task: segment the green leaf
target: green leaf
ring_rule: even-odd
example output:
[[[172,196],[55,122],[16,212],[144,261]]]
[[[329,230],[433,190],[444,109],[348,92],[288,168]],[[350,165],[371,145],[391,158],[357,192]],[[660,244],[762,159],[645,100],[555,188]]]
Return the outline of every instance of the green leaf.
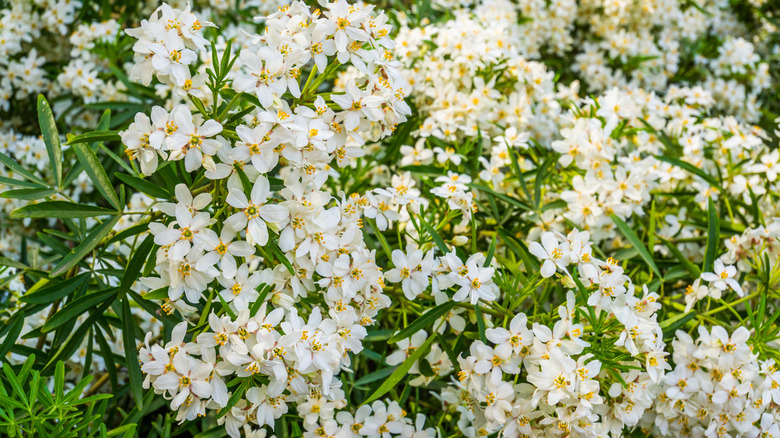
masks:
[[[426,230],[439,249],[444,254],[448,254],[449,250],[443,239],[439,235],[433,227],[425,221],[425,220],[420,214],[419,219],[421,224]]]
[[[125,229],[117,233],[110,238],[106,243],[107,246],[113,243],[121,241],[133,236],[149,231],[148,223],[143,222],[139,224]]]
[[[222,310],[223,308],[227,314],[234,320],[236,320],[237,316],[234,311],[230,308],[229,304],[225,301],[221,294],[217,294],[217,298],[218,298],[222,306]]]
[[[22,310],[15,313],[13,317],[6,323],[11,325],[10,326],[4,340],[0,346],[0,357],[5,357],[6,353],[8,352],[18,339],[24,326],[25,312]]]
[[[120,293],[124,293],[129,290],[138,277],[144,265],[146,257],[154,246],[154,235],[149,234],[136,249],[124,272],[120,285]]]
[[[122,328],[124,348],[126,356],[126,363],[129,373],[130,387],[136,406],[139,410],[143,408],[143,376],[136,355],[138,348],[135,336],[135,324],[130,306],[129,296],[124,298],[122,308]]]
[[[262,305],[265,301],[268,294],[272,289],[272,286],[263,283],[258,286],[259,295],[254,303],[252,303],[250,310],[250,315],[255,316],[257,312]]]
[[[409,337],[421,330],[426,328],[439,318],[451,310],[457,303],[453,301],[450,301],[432,308],[417,318],[411,323],[395,334],[387,341],[390,344],[394,344],[401,340]]]
[[[662,239],[663,242],[681,264],[694,278],[698,278],[701,274],[700,269],[694,264],[687,259],[681,252],[678,247],[668,240]]]
[[[37,291],[28,294],[21,297],[19,301],[35,304],[47,304],[70,295],[90,279],[90,273],[83,273],[71,278],[60,282],[51,282]]]
[[[51,166],[53,171],[56,187],[62,187],[62,165],[63,165],[61,144],[54,117],[50,106],[46,99],[43,95],[39,95],[37,103],[38,119],[44,142],[46,146]]]
[[[483,314],[479,305],[480,304],[475,304],[475,311],[476,315],[477,323],[480,339],[483,343],[487,343],[486,332],[486,326]]]
[[[528,211],[534,210],[529,206],[522,202],[516,199],[501,193],[499,193],[485,186],[473,183],[468,185],[474,189],[478,190],[495,197],[509,204],[517,207],[523,210]]]
[[[95,248],[106,235],[110,232],[121,217],[117,215],[94,229],[80,244],[64,257],[60,261],[51,272],[50,277],[53,278],[60,275],[79,263],[85,256]]]
[[[49,188],[33,182],[1,176],[0,177],[0,184],[4,184],[9,186],[29,188],[32,189],[38,189]]]
[[[22,386],[16,376],[13,372],[10,366],[3,366],[2,369],[8,381],[11,385],[14,393],[20,398],[25,405],[29,405],[26,391],[24,391]]]
[[[19,269],[28,269],[29,267],[22,263],[18,261],[14,260],[4,257],[0,256],[0,266],[4,266],[11,267]]]
[[[528,272],[535,272],[539,271],[540,266],[535,256],[530,253],[526,245],[515,237],[511,232],[503,228],[498,228],[497,232],[506,246],[512,250],[522,261]]]
[[[354,386],[358,387],[374,382],[378,380],[383,379],[391,375],[396,368],[397,367],[387,367],[371,373],[361,378],[354,382]]]
[[[0,152],[0,162],[6,166],[13,171],[17,173],[27,179],[40,185],[49,187],[45,181],[28,171],[15,160],[4,154]]]
[[[45,322],[42,328],[42,333],[47,333],[66,323],[72,319],[77,317],[89,309],[93,309],[97,306],[103,303],[114,300],[119,291],[115,288],[105,290],[82,296],[70,302],[53,315],[49,320]]]
[[[720,229],[718,212],[715,206],[713,199],[710,197],[708,200],[708,225],[707,244],[703,269],[706,272],[712,272],[715,259],[717,258],[718,248],[720,241]]]
[[[115,173],[114,175],[120,180],[131,187],[148,195],[154,198],[167,199],[171,197],[170,193],[164,188],[158,185],[132,175],[121,173]]]
[[[0,194],[0,197],[5,198],[19,199],[26,200],[35,200],[47,197],[57,193],[57,191],[52,189],[44,188],[32,188],[34,189],[29,189],[7,190]]]
[[[436,337],[434,336],[429,336],[427,340],[419,347],[393,371],[389,378],[384,381],[377,390],[362,403],[364,405],[369,403],[385,395],[389,390],[397,385],[401,380],[407,376],[408,372],[416,361],[425,355]]]
[[[111,210],[95,206],[80,204],[64,201],[49,201],[30,205],[19,208],[11,212],[10,216],[13,218],[82,218],[109,215],[116,215],[116,211]]]
[[[89,143],[111,141],[122,141],[118,131],[106,130],[102,131],[94,131],[79,135],[70,137],[66,143],[66,145],[71,145]]]
[[[631,227],[630,227],[620,218],[614,214],[610,214],[610,217],[620,231],[629,241],[634,248],[638,251],[640,256],[656,275],[657,277],[662,278],[660,272],[647,248],[646,248],[641,240],[636,234]]]
[[[110,182],[102,164],[93,150],[87,144],[79,143],[72,146],[73,150],[75,151],[79,161],[82,165],[95,186],[104,198],[117,210],[122,209],[118,198],[113,186]]]
[[[683,326],[687,322],[692,319],[696,314],[695,310],[687,313],[682,313],[674,316],[661,322],[660,327],[663,332],[663,336],[665,339],[671,337],[677,329]]]
[[[486,267],[490,266],[490,264],[493,258],[495,251],[497,240],[497,234],[493,234],[493,238],[486,257],[486,260],[483,266]]]
[[[217,418],[221,418],[225,415],[237,404],[244,394],[247,388],[247,380],[245,380],[231,395],[226,406],[220,409],[217,414]]]
[[[111,387],[115,393],[118,389],[117,367],[114,360],[114,355],[104,336],[99,328],[96,328],[94,332],[94,336],[100,348],[100,355],[104,360],[106,369],[110,379]]]
[[[433,165],[408,165],[402,167],[398,169],[400,172],[404,172],[408,171],[414,173],[424,174],[441,175],[444,173],[444,169],[437,167]]]
[[[702,170],[687,162],[666,156],[660,155],[656,155],[655,158],[661,161],[666,162],[673,165],[681,168],[704,179],[710,186],[717,189],[722,192],[722,189],[717,179],[710,175],[706,173]]]
[[[162,287],[164,288],[157,289],[149,292],[143,295],[143,299],[151,301],[158,300],[162,300],[168,298],[169,294],[168,287]]]

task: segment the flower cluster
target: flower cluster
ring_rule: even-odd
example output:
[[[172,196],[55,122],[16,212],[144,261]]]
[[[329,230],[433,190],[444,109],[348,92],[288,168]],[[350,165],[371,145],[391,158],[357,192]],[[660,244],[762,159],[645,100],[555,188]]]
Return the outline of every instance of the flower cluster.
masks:
[[[662,389],[654,406],[654,415],[644,418],[644,426],[653,428],[659,436],[772,436],[780,434],[780,391],[780,372],[774,360],[760,360],[747,343],[751,333],[745,328],[740,326],[730,334],[722,326],[715,326],[710,330],[699,326],[697,339],[679,330],[672,344],[675,368],[664,376]]]
[[[444,405],[460,413],[459,428],[467,436],[483,436],[499,431],[502,436],[533,436],[546,434],[588,436],[619,435],[624,428],[636,426],[645,413],[653,405],[654,387],[664,381],[664,371],[671,368],[666,361],[661,331],[655,315],[661,306],[657,301],[658,295],[644,287],[640,297],[636,295],[635,287],[619,265],[612,259],[602,261],[593,256],[588,233],[573,231],[567,237],[546,231],[541,237],[541,242],[532,242],[528,249],[543,262],[540,273],[542,277],[552,277],[557,272],[563,272],[562,282],[567,290],[566,300],[557,310],[557,319],[546,324],[533,322],[529,329],[529,316],[518,311],[506,327],[496,326],[485,331],[486,342],[478,340],[471,344],[468,355],[458,356],[459,369],[457,382],[442,392]],[[624,357],[619,362],[611,358]]]
[[[335,199],[324,184],[336,173],[329,163],[346,166],[351,158],[362,155],[360,145],[390,133],[410,112],[403,100],[403,80],[390,60],[387,18],[369,6],[358,8],[342,1],[329,4],[325,12],[312,12],[299,1],[265,18],[266,32],[238,54],[235,71],[225,72],[235,92],[252,96],[256,104],[241,113],[228,134],[223,121],[194,114],[188,105],[179,104],[169,112],[161,107],[152,108],[151,117],[139,113],[130,128],[121,134],[128,156],[139,161],[143,174],[158,172],[160,161],[184,161],[183,171],[205,170],[204,177],[216,183],[193,192],[183,183],[176,187],[176,204],[160,204],[160,210],[169,220],[149,224],[157,246],[155,276],[142,279],[147,286],[165,291],[164,310],[190,315],[202,299],[214,300],[214,292],[238,314],[237,319],[209,314],[211,332],[199,334],[189,347],[183,343],[186,324],[179,326],[176,350],[150,345],[140,354],[154,390],[168,393],[180,419],[192,419],[210,409],[223,408],[229,399],[224,379],[233,374],[245,379],[259,373],[269,381],[248,380],[243,408],[233,411],[226,421],[233,435],[246,420],[270,427],[292,402],[309,426],[332,418],[333,409],[346,406],[335,375],[350,363],[349,353],[359,353],[367,327],[390,301],[382,292],[383,275],[360,230],[362,212],[371,204],[362,196]],[[148,83],[154,75],[179,87],[191,86],[188,65],[204,47],[197,18],[189,12],[164,7],[130,34],[137,37],[135,75]],[[316,95],[320,83],[341,63],[352,63],[362,74],[348,83],[344,94]],[[275,309],[257,311],[262,293]],[[173,64],[154,60],[181,51]],[[288,262],[271,265],[266,250]],[[299,85],[305,68],[309,74],[303,89]],[[157,33],[164,33],[164,44],[154,43]],[[399,189],[396,196],[411,196]],[[272,187],[283,181],[283,190]]]
[[[780,51],[775,5],[764,0],[554,0],[445,0],[392,3],[393,11],[353,0],[287,0],[133,1],[12,0],[0,6],[0,347],[5,364],[57,378],[64,362],[67,385],[91,374],[93,384],[78,383],[84,405],[106,397],[105,422],[139,434],[224,433],[234,438],[281,436],[349,438],[682,436],[754,438],[780,435],[780,201],[780,122],[775,79]],[[24,421],[0,424],[0,435],[26,434]]]
[[[132,46],[135,53],[134,65],[130,73],[130,78],[138,80],[145,85],[149,85],[154,75],[160,82],[167,83],[171,82],[179,87],[192,86],[191,75],[188,66],[197,60],[196,51],[204,51],[207,41],[202,35],[203,28],[214,24],[206,21],[201,23],[194,14],[190,12],[189,6],[183,10],[174,9],[164,3],[159,9],[154,12],[149,20],[142,20],[140,28],[126,30],[127,34],[139,40]]]
[[[769,170],[777,164],[767,152],[763,131],[737,121],[733,118],[703,118],[702,111],[713,101],[711,96],[700,88],[676,90],[663,99],[642,91],[627,92],[613,89],[593,100],[585,99],[580,107],[570,114],[570,122],[561,129],[561,139],[552,142],[552,148],[560,154],[559,162],[563,166],[573,166],[581,171],[572,176],[570,189],[563,191],[559,197],[566,202],[564,217],[578,226],[589,228],[597,241],[612,235],[613,222],[609,215],[614,214],[623,219],[636,215],[644,215],[654,189],[667,190],[682,186],[691,187],[697,190],[695,199],[703,209],[709,197],[717,199],[719,188],[700,176],[687,172],[663,156],[672,157],[675,150],[672,141],[681,147],[680,160],[706,172],[730,166],[737,157],[746,160],[746,171],[730,175],[721,183],[724,189],[751,202],[749,192],[760,195],[767,189],[761,185]],[[663,231],[669,237],[678,232],[685,232],[678,218],[672,216],[666,219],[672,227]],[[653,131],[634,131],[649,125]]]

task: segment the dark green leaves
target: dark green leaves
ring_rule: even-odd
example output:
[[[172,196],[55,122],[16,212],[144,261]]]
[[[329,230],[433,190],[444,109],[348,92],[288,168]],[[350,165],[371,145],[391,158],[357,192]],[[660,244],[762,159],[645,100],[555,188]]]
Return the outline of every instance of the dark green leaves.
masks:
[[[50,275],[53,278],[58,276],[75,266],[100,243],[101,240],[110,232],[121,217],[117,215],[97,227],[90,232],[81,243],[60,261],[52,271]]]
[[[52,195],[56,193],[56,190],[51,189],[47,188],[28,188],[30,189],[7,190],[0,194],[0,197],[5,198],[9,198],[25,200],[35,200],[47,197]]]
[[[164,188],[143,179],[130,175],[122,173],[115,173],[114,175],[120,180],[131,187],[144,193],[154,198],[166,199],[170,198],[169,192]]]
[[[51,201],[25,206],[12,211],[10,215],[13,218],[81,218],[111,215],[116,215],[116,211],[94,206],[78,204],[65,201]]]
[[[718,246],[720,242],[720,229],[718,211],[711,196],[708,200],[708,225],[707,244],[703,269],[706,272],[711,272],[713,269],[714,262],[717,257]]]
[[[43,187],[47,185],[45,181],[28,171],[13,159],[2,153],[0,153],[0,162],[7,167],[31,182],[38,185],[27,186],[30,187]],[[14,180],[11,182],[19,183]],[[9,182],[2,181],[7,184]]]
[[[451,310],[457,303],[453,301],[449,301],[449,302],[442,304],[431,309],[416,319],[410,324],[391,337],[387,342],[392,344],[411,336],[420,330],[428,327],[436,320]]]
[[[74,299],[62,308],[49,319],[42,327],[42,332],[46,333],[51,331],[77,317],[88,310],[96,307],[99,305],[115,298],[118,292],[117,288],[113,288],[93,293]]]
[[[63,281],[51,281],[42,288],[21,297],[21,301],[34,304],[47,304],[70,295],[90,279],[89,273],[84,273]]]
[[[121,210],[121,206],[116,193],[103,167],[94,151],[90,147],[82,143],[72,145],[73,150],[75,151],[79,161],[98,190],[105,199],[117,210]]]
[[[127,267],[124,272],[120,286],[120,292],[124,293],[129,290],[132,285],[139,276],[148,255],[154,246],[154,237],[150,233],[135,250],[133,255]]]
[[[428,351],[436,336],[430,336],[420,347],[416,348],[412,354],[400,365],[393,372],[372,395],[367,398],[362,404],[367,404],[381,397],[398,384],[403,379],[416,361],[424,356]]]
[[[44,142],[46,146],[50,162],[54,176],[55,186],[62,187],[62,150],[59,136],[53,114],[49,104],[43,95],[39,95],[37,105],[39,123]]]
[[[121,140],[121,139],[117,131],[104,130],[106,131],[95,131],[83,134],[76,136],[70,137],[66,143],[68,145],[73,145],[83,143],[87,143],[111,141],[117,141]]]
[[[610,217],[622,234],[628,239],[631,244],[638,252],[640,256],[644,261],[659,278],[662,278],[661,274],[652,257],[652,256],[644,244],[639,238],[632,228],[627,225],[626,222],[614,214],[610,214]]]
[[[138,348],[135,336],[135,323],[132,316],[128,297],[123,300],[122,309],[122,329],[124,348],[127,355],[126,360],[130,381],[130,386],[136,406],[139,410],[143,408],[143,387],[142,389],[143,378],[138,360],[136,358],[136,352]]]
[[[19,338],[24,325],[25,314],[23,310],[14,314],[14,316],[5,323],[9,325],[8,333],[7,331],[4,341],[0,345],[0,357],[5,357],[6,354]]]
[[[439,249],[443,254],[447,254],[449,251],[443,239],[439,235],[433,227],[429,224],[420,216],[419,218],[420,222],[429,234],[432,239],[436,244]]]

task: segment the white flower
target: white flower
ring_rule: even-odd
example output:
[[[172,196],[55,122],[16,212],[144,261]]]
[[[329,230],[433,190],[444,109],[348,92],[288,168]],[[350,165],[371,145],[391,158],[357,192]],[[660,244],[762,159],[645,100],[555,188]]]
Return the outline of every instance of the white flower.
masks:
[[[424,292],[428,285],[429,281],[428,279],[431,272],[431,261],[426,259],[422,250],[418,249],[414,243],[407,247],[407,255],[400,250],[393,250],[392,255],[393,265],[396,267],[384,274],[388,281],[395,283],[401,282],[403,292],[407,299],[413,300]]]
[[[159,76],[170,76],[173,80],[174,84],[180,87],[185,86],[185,81],[191,77],[188,66],[197,60],[197,55],[192,50],[185,48],[183,40],[174,29],[161,34],[161,43],[151,44],[149,47],[153,54],[152,59],[152,65]]]
[[[528,376],[528,381],[533,384],[537,388],[533,396],[534,403],[536,403],[546,395],[546,400],[549,405],[556,405],[559,401],[573,393],[575,386],[576,377],[575,372],[577,365],[573,359],[559,350],[553,349],[550,353],[550,359],[540,361],[539,365],[530,370]]]
[[[246,399],[253,407],[249,410],[255,412],[257,424],[261,426],[267,425],[274,429],[275,425],[275,420],[279,418],[288,411],[288,407],[284,400],[284,396],[273,397],[268,395],[266,386],[263,385],[259,386],[254,386],[248,389],[246,393]]]
[[[202,246],[208,252],[199,259],[196,268],[201,271],[205,271],[219,262],[221,271],[217,271],[214,276],[221,274],[224,278],[231,279],[236,273],[237,266],[235,257],[247,257],[254,254],[254,248],[246,242],[242,240],[232,241],[236,236],[236,231],[225,225],[222,230],[219,237],[212,229],[203,229],[199,235]]]
[[[710,272],[701,273],[701,279],[710,282],[710,285],[720,290],[725,290],[726,288],[730,288],[736,292],[739,296],[743,296],[744,292],[739,284],[735,279],[737,275],[737,271],[735,267],[731,265],[726,265],[718,258],[714,263],[714,273]]]
[[[237,270],[234,278],[216,277],[220,284],[225,288],[220,292],[220,296],[227,302],[234,302],[235,307],[240,310],[248,308],[249,303],[254,302],[259,296],[257,289],[260,284],[270,282],[272,277],[271,271],[264,271],[263,273],[255,272],[249,275],[249,268],[246,264],[242,264]]]
[[[211,397],[212,390],[208,380],[213,368],[212,364],[195,359],[183,351],[179,351],[173,358],[172,364],[175,371],[167,373],[157,378],[154,383],[154,387],[161,390],[167,390],[174,396],[171,402],[171,408],[177,410],[184,402],[189,400],[192,395],[205,399]]]
[[[527,316],[523,313],[519,313],[510,322],[509,330],[500,327],[487,329],[485,332],[487,339],[496,344],[495,350],[505,355],[510,352],[518,355],[522,353],[523,349],[528,346],[533,342],[533,332],[527,328]]]
[[[205,212],[195,214],[194,217],[186,205],[179,203],[176,209],[176,223],[179,228],[171,228],[156,234],[154,240],[157,245],[166,246],[171,246],[168,251],[168,255],[171,260],[180,261],[190,251],[193,243],[201,243],[201,232],[204,231],[210,222],[210,215]]]
[[[560,243],[553,232],[544,232],[541,237],[541,245],[537,242],[531,242],[529,245],[529,252],[544,261],[541,267],[541,275],[546,278],[552,276],[556,271],[556,269],[560,269],[567,273],[566,268],[569,263],[569,252],[567,245]]]
[[[246,67],[247,74],[238,75],[234,80],[233,85],[236,91],[254,93],[264,108],[271,108],[273,104],[286,91],[287,83],[278,77],[282,71],[284,62],[280,53],[267,46],[262,46],[256,54],[249,50],[242,50],[239,56],[240,63]]]
[[[286,220],[289,214],[287,208],[279,205],[266,203],[270,196],[270,184],[264,176],[259,176],[254,185],[251,194],[251,199],[248,199],[242,190],[234,188],[230,189],[227,199],[228,204],[243,211],[234,214],[225,221],[225,225],[236,230],[246,229],[248,242],[253,245],[257,244],[264,246],[268,240],[268,233],[266,223],[279,224]]]
[[[222,131],[223,126],[215,120],[208,120],[202,123],[194,120],[189,108],[183,105],[175,108],[173,117],[178,129],[166,139],[166,147],[170,152],[170,160],[178,160],[184,158],[186,171],[191,172],[196,170],[202,166],[212,172],[216,171],[215,163],[212,157],[222,146],[221,142],[212,138]]]
[[[511,384],[500,380],[491,376],[486,379],[486,387],[482,392],[483,396],[480,402],[485,402],[485,416],[488,421],[495,422],[503,425],[506,421],[506,414],[512,410],[512,401],[515,395],[515,392]]]
[[[477,259],[473,255],[466,263],[467,273],[463,276],[456,277],[455,281],[461,288],[453,295],[453,300],[460,302],[470,298],[471,304],[476,304],[481,299],[488,302],[492,301],[498,298],[499,291],[498,286],[493,283],[492,279],[495,269],[491,267],[481,267],[477,265]]]

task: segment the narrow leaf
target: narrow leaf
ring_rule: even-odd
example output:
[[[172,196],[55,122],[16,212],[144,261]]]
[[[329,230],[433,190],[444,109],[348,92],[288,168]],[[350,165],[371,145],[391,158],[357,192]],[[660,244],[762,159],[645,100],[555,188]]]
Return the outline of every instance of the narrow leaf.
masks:
[[[393,344],[401,340],[408,338],[420,330],[426,328],[439,318],[451,310],[457,303],[453,301],[450,301],[435,307],[429,310],[392,336],[387,342]]]
[[[114,175],[120,180],[131,187],[144,193],[154,198],[167,199],[171,197],[166,189],[158,185],[132,175],[121,173],[115,173]]]
[[[94,229],[81,243],[62,259],[52,271],[50,275],[53,278],[60,275],[79,263],[83,258],[97,246],[100,242],[113,228],[121,217],[117,215]]]
[[[72,145],[73,150],[75,151],[79,161],[82,165],[90,178],[103,197],[117,210],[121,210],[121,206],[118,198],[113,186],[110,182],[102,164],[93,150],[87,145],[82,143]]]
[[[116,215],[115,211],[95,206],[79,204],[65,201],[49,201],[25,206],[12,211],[10,215],[13,218],[82,218],[109,215]]]
[[[710,197],[708,200],[708,225],[707,244],[703,269],[706,272],[712,272],[713,268],[714,262],[717,257],[718,246],[720,242],[720,229],[718,212],[715,206],[713,199]]]
[[[402,362],[374,393],[363,402],[363,405],[367,404],[385,395],[389,390],[397,385],[401,380],[407,376],[408,372],[416,361],[424,356],[428,351],[436,336],[430,336],[421,346],[414,350],[414,351],[403,363]]]
[[[21,297],[19,301],[36,304],[47,304],[70,295],[91,277],[89,273],[82,273],[82,274],[60,282],[51,282],[37,291],[28,294]]]
[[[681,168],[691,173],[700,177],[706,181],[709,185],[722,191],[720,184],[714,177],[708,174],[702,170],[687,162],[670,157],[661,155],[656,155],[655,158]]]
[[[676,245],[671,242],[667,240],[663,239],[663,242],[672,253],[675,257],[680,263],[694,278],[698,278],[701,274],[701,272],[699,268],[685,257]]]
[[[103,131],[94,131],[79,135],[70,137],[66,143],[68,145],[82,144],[87,143],[111,141],[121,141],[118,131],[105,130]]]
[[[648,250],[636,234],[633,229],[626,224],[623,220],[614,214],[610,214],[610,217],[620,231],[629,241],[634,248],[638,251],[640,256],[656,275],[657,277],[662,278],[660,272]]]
[[[135,324],[131,310],[130,305],[129,297],[125,297],[123,301],[122,320],[122,331],[123,335],[124,349],[126,356],[126,365],[128,369],[131,390],[136,406],[139,410],[143,408],[143,378],[140,367],[136,354],[138,347],[135,336]]]
[[[432,226],[426,222],[422,216],[420,216],[419,219],[422,225],[426,230],[439,249],[443,254],[447,254],[449,251],[444,241]]]
[[[1,163],[16,173],[31,181],[44,186],[48,186],[48,184],[40,178],[34,175],[17,162],[17,161],[2,153],[0,153],[0,163]]]
[[[0,346],[0,357],[4,357],[18,339],[24,326],[25,314],[23,310],[18,312],[11,318],[13,321],[9,320],[10,326],[4,340]]]
[[[35,200],[47,197],[52,195],[56,193],[56,190],[45,188],[35,188],[33,189],[5,190],[1,195],[0,193],[0,197],[5,198],[19,199],[26,200]]]
[[[149,234],[136,249],[127,267],[124,272],[120,286],[120,294],[128,291],[136,279],[138,278],[147,256],[154,245],[154,236]]]
[[[51,108],[49,104],[43,95],[39,95],[37,103],[38,119],[44,142],[46,146],[55,181],[56,187],[62,187],[62,150],[59,135]]]
[[[45,322],[42,328],[42,332],[47,333],[75,318],[90,309],[92,309],[101,304],[114,300],[117,293],[117,288],[112,288],[80,297],[70,302],[56,313],[49,320]]]

